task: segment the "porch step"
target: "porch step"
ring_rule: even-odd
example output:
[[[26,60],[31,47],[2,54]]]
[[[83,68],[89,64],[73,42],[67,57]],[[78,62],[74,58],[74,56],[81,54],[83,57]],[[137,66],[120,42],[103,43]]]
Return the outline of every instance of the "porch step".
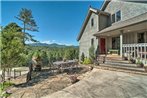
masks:
[[[99,66],[95,66],[97,67],[95,68],[107,70],[116,71],[124,72],[136,74],[147,75],[147,72],[144,71],[144,68],[131,67],[130,65],[130,67],[128,66],[129,67],[125,66],[114,65],[106,64],[100,64]]]
[[[117,61],[122,61],[122,58],[118,55],[107,55],[106,57],[106,61],[114,61],[112,60]]]
[[[132,64],[127,61],[106,61],[105,64],[107,65],[111,65],[116,66],[125,67],[138,68],[136,65],[137,64]]]
[[[139,68],[135,65],[137,64],[132,64],[128,62],[130,61],[122,60],[122,58],[118,55],[100,55],[101,59],[103,57],[105,57],[105,63],[103,63],[98,66],[96,66],[97,68],[109,70],[116,71],[120,71],[124,72],[133,73],[145,75],[147,75],[147,72],[145,72],[144,68]]]

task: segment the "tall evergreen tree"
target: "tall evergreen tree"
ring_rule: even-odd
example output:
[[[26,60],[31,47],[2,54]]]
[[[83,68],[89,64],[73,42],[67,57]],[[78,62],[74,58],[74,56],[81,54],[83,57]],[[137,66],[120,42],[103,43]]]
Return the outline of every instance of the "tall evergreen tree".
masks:
[[[26,36],[24,40],[24,44],[26,40],[28,40],[35,41],[35,42],[37,41],[33,39],[33,36],[26,32],[26,30],[31,31],[38,31],[38,28],[36,23],[32,15],[32,11],[30,9],[22,8],[18,15],[19,16],[16,16],[17,19],[21,21],[22,21],[23,25],[23,31],[25,36]]]
[[[19,54],[23,53],[24,47],[23,41],[22,40],[24,37],[21,31],[22,30],[21,27],[20,27],[15,23],[11,23],[9,24],[5,27],[4,28],[3,30],[2,28],[1,35],[1,44],[0,42],[1,50],[1,65],[2,69],[10,69],[14,66],[15,66],[20,62],[21,62],[22,55]]]

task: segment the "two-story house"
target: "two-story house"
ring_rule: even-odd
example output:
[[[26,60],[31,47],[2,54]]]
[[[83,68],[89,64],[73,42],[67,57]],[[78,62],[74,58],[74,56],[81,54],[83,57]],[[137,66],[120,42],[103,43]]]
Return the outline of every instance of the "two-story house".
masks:
[[[93,45],[94,45],[96,51],[98,51],[100,55],[101,54],[115,53],[119,55],[121,57],[127,54],[131,54],[132,58],[136,59],[139,55],[144,62],[147,58],[147,2],[143,2],[139,1],[137,2],[133,1],[117,0],[105,0],[100,10],[90,7],[88,11],[88,13],[82,27],[77,39],[79,42],[79,57],[80,59],[82,52],[87,57],[89,57],[89,51],[88,51],[92,44]]]

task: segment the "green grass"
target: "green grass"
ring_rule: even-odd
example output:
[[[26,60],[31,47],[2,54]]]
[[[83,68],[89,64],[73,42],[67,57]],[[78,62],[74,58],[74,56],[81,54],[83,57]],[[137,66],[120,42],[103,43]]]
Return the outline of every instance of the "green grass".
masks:
[[[6,81],[8,82],[0,83],[0,97],[7,97],[11,95],[8,93],[3,93],[7,88],[15,84],[13,83],[12,83],[8,81]]]

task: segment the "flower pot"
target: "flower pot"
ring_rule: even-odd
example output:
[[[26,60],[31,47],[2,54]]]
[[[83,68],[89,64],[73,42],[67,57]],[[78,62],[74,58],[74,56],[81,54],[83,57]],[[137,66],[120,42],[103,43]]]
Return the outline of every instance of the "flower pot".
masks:
[[[135,64],[136,62],[136,60],[132,59],[130,60],[132,64]]]

